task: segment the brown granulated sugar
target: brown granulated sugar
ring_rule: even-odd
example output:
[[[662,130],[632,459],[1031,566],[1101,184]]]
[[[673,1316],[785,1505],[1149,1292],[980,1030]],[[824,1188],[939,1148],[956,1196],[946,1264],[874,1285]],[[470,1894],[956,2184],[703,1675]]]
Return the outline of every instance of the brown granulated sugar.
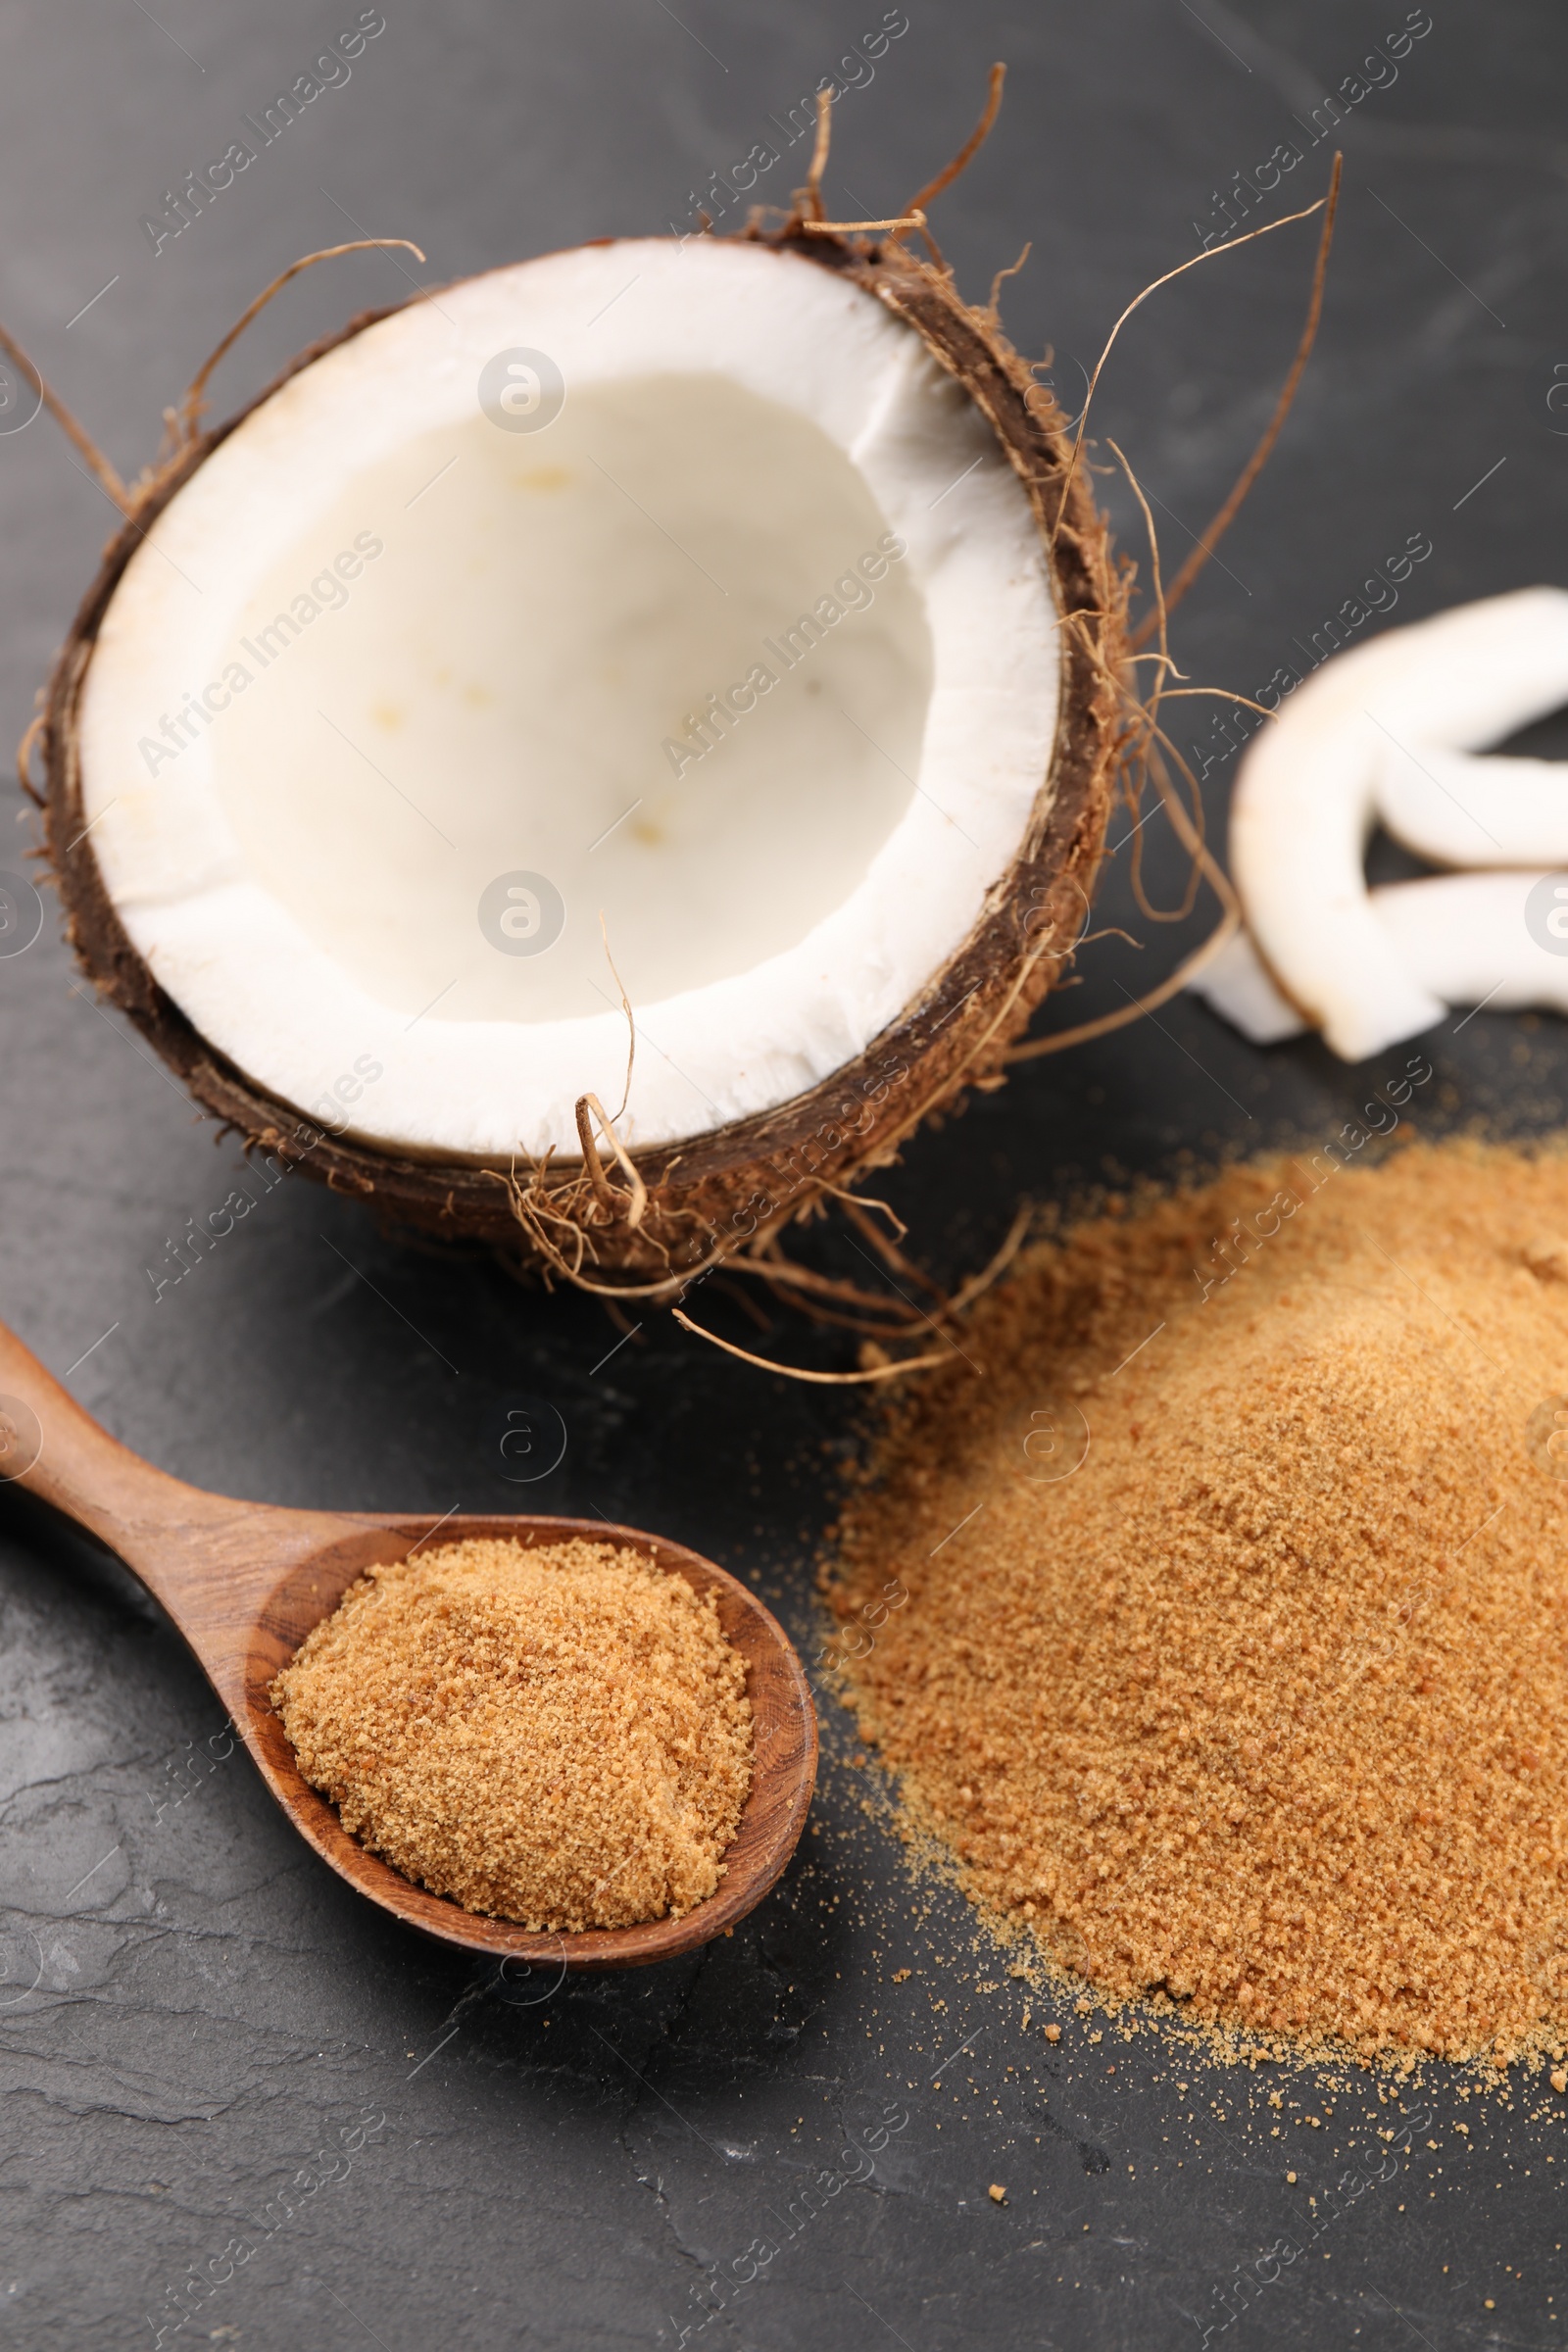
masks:
[[[1148,1998],[1203,2024],[1374,2053],[1504,2057],[1561,2047],[1568,2036],[1568,1157],[1497,1148],[1412,1146],[1368,1168],[1278,1159],[1233,1171],[1207,1188],[1087,1223],[1032,1253],[969,1321],[963,1347],[982,1371],[945,1370],[892,1409],[844,1513],[829,1592],[859,1728],[899,1780],[906,1826],[944,1840],[972,1898],[1111,2002]]]
[[[620,1927],[682,1914],[716,1890],[751,1784],[753,1740],[744,1662],[722,1634],[713,1600],[627,1549],[578,1541],[529,1548],[512,1541],[469,1539],[368,1571],[275,1679],[270,1690],[306,1779],[336,1803],[345,1827],[408,1877],[466,1907],[545,1932]]]

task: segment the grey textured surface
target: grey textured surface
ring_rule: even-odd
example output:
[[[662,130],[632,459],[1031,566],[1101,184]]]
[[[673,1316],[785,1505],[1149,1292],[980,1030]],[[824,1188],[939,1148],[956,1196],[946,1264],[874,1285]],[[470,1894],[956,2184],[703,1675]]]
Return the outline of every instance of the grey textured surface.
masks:
[[[0,2344],[415,2346],[1125,2346],[1556,2343],[1566,2140],[1522,2098],[1461,2108],[1438,2074],[1417,2126],[1360,2090],[1325,2110],[1311,2076],[1272,2138],[1271,2071],[1212,2078],[1150,2039],[1093,2045],[1069,2007],[1055,2047],[952,1897],[913,1881],[830,1699],[817,1823],[786,1884],[732,1940],[636,1981],[515,1986],[396,1931],[317,1864],[265,1797],[176,1640],[134,1588],[13,1496],[0,1500]],[[52,916],[34,948],[0,963],[0,1311],[113,1431],[174,1472],[238,1494],[326,1505],[511,1507],[497,1442],[510,1399],[548,1398],[569,1437],[541,1503],[659,1527],[753,1579],[810,1643],[812,1566],[856,1407],[720,1363],[660,1316],[621,1348],[597,1309],[392,1247],[347,1206],[291,1178],[187,1278],[154,1296],[168,1242],[227,1193],[237,1162],[119,1024],[76,994]],[[685,224],[696,196],[880,19],[881,8],[649,0],[386,2],[386,30],[256,166],[155,257],[138,220],[358,12],[219,0],[8,0],[0,10],[0,313],[125,469],[152,454],[160,413],[251,294],[296,254],[365,229],[417,239],[435,280],[587,236]],[[1346,122],[1347,194],[1321,346],[1278,456],[1178,632],[1194,674],[1250,693],[1412,532],[1434,542],[1396,617],[1562,572],[1567,417],[1547,406],[1562,375],[1568,22],[1545,5],[1433,2],[1433,27]],[[1130,294],[1195,250],[1233,172],[1252,170],[1406,13],[1335,1],[1104,0],[1095,9],[908,3],[909,25],[838,110],[831,204],[892,210],[968,129],[994,54],[1013,67],[1002,127],[940,217],[947,249],[973,296],[1033,237],[1006,315],[1024,349],[1054,338],[1066,399]],[[1365,1084],[1309,1045],[1255,1054],[1189,1000],[1139,1030],[1037,1066],[910,1152],[891,1190],[927,1259],[948,1272],[979,1262],[1019,1198],[1337,1127]],[[1299,228],[1191,274],[1139,313],[1107,372],[1100,426],[1127,447],[1154,498],[1170,564],[1215,505],[1265,416],[1298,328],[1312,231]],[[19,732],[112,514],[44,419],[0,441],[6,564],[0,728]],[[1426,1120],[1543,1127],[1562,1115],[1561,1028],[1486,1015],[1425,1041],[1440,1073]],[[358,255],[291,288],[222,370],[220,406],[354,309],[408,290],[395,263]],[[1074,1009],[1112,1004],[1198,937],[1197,925],[1088,954]],[[1324,183],[1324,142],[1253,218]],[[781,1324],[766,1344],[830,1362],[832,1348]]]

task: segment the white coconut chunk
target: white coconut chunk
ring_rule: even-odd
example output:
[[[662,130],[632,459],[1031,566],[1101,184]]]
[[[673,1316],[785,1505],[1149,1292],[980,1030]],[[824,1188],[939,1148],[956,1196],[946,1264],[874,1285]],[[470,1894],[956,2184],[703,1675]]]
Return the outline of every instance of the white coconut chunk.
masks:
[[[1390,833],[1421,857],[1457,868],[1517,867],[1529,862],[1568,863],[1568,763],[1526,759],[1479,757],[1423,743],[1418,749],[1389,748],[1375,783],[1378,812]]]
[[[1568,872],[1477,872],[1430,877],[1381,887],[1372,894],[1375,918],[1411,976],[1450,1006],[1487,1004],[1497,1010],[1539,1005],[1568,1013]],[[1553,914],[1560,928],[1550,929]]]
[[[962,943],[1021,843],[1051,762],[1059,686],[1056,618],[1029,499],[975,406],[876,298],[797,255],[708,239],[607,243],[472,278],[363,331],[303,370],[240,423],[158,516],[116,589],[92,656],[81,710],[82,801],[103,878],[135,949],[198,1030],[263,1088],[308,1107],[347,1070],[373,1071],[352,1112],[360,1136],[415,1153],[494,1158],[576,1150],[575,1100],[620,1101],[628,1035],[605,943],[635,1008],[639,1049],[624,1134],[640,1146],[670,1143],[783,1103],[865,1050]]]
[[[1448,1007],[1486,1004],[1498,1010],[1542,1006],[1568,1013],[1568,869],[1537,871],[1484,871],[1430,877],[1377,887],[1368,895],[1371,914],[1411,980]],[[1279,990],[1249,934],[1244,929],[1188,985],[1254,1045],[1271,1045],[1307,1032],[1308,1025]]]
[[[1233,872],[1257,949],[1282,989],[1346,1060],[1359,1060],[1431,1026],[1447,1002],[1409,966],[1372,906],[1362,865],[1390,752],[1484,745],[1552,707],[1568,693],[1568,593],[1543,586],[1484,601],[1392,632],[1338,656],[1294,692],[1250,747],[1239,775],[1230,834]]]
[[[1283,996],[1246,929],[1241,929],[1190,979],[1189,992],[1200,996],[1253,1044],[1270,1045],[1303,1034],[1309,1026],[1298,1009]]]

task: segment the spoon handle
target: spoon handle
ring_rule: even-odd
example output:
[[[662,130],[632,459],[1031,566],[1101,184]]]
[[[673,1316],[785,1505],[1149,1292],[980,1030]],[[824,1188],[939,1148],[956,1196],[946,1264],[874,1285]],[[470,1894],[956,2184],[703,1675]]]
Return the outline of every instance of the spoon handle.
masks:
[[[122,1539],[132,1529],[186,1516],[192,1503],[213,1500],[154,1467],[111,1437],[76,1401],[9,1329],[0,1323],[0,1480],[16,1482],[124,1557]]]
[[[185,1631],[212,1671],[227,1648],[221,1636],[242,1626],[283,1571],[366,1521],[244,1502],[200,1490],[156,1468],[104,1431],[5,1325],[0,1324],[0,1483],[15,1483],[56,1509],[123,1561]]]

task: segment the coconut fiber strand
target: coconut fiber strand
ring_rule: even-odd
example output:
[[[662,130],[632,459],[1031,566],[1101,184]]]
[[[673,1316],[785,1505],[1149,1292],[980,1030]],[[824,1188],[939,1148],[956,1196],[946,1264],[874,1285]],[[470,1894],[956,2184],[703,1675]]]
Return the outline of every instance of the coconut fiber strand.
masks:
[[[1568,1159],[1497,1149],[1414,1147],[1367,1169],[1278,1160],[1232,1172],[1208,1188],[1098,1219],[1038,1250],[971,1320],[962,1362],[897,1408],[846,1511],[831,1595],[859,1726],[900,1780],[909,1822],[952,1847],[967,1890],[1111,2000],[1150,1995],[1200,2021],[1379,2052],[1508,2055],[1568,2040]]]
[[[682,1913],[716,1890],[750,1787],[753,1726],[743,1660],[722,1636],[713,1601],[627,1550],[577,1541],[530,1549],[510,1541],[468,1540],[370,1570],[306,1642],[270,1690],[306,1779],[336,1802],[345,1827],[410,1878],[465,1905],[544,1931],[625,1926]]]

